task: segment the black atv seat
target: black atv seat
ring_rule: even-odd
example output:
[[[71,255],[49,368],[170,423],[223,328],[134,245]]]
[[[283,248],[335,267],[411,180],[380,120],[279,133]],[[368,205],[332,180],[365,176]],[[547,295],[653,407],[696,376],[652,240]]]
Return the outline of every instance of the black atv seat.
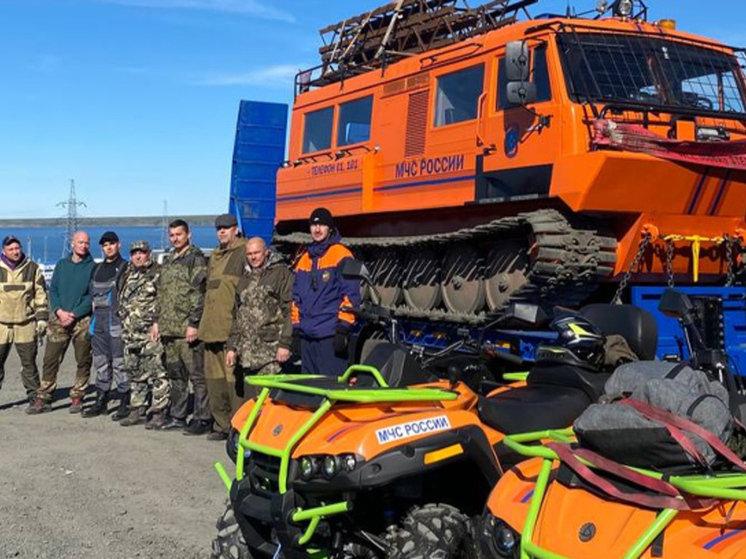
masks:
[[[374,348],[364,357],[362,364],[371,366],[377,369],[389,387],[402,387],[438,381],[438,379],[424,370],[417,359],[407,351],[395,344],[387,342],[376,343]],[[369,375],[361,375],[358,386],[372,386],[376,383]]]
[[[478,412],[481,420],[489,426],[505,434],[512,434],[570,427],[576,418],[591,404],[597,401],[603,393],[603,386],[610,375],[588,371],[567,365],[534,366],[527,380],[527,386],[509,390],[488,398],[482,396],[478,405]]]
[[[631,350],[637,355],[640,360],[653,360],[656,356],[658,334],[656,321],[652,314],[647,311],[631,305],[597,304],[592,304],[581,309],[579,313],[596,326],[606,335],[619,335],[625,338]]]

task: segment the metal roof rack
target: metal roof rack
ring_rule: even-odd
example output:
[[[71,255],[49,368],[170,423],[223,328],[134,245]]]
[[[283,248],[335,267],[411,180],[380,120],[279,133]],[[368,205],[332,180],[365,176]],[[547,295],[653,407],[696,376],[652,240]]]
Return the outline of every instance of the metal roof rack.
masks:
[[[521,11],[530,19],[526,8],[539,0],[495,0],[473,8],[469,7],[467,0],[397,0],[386,5],[320,29],[323,45],[319,50],[322,62],[320,66],[300,72],[296,77],[296,92],[306,91],[313,87],[319,87],[379,68],[403,58],[462,41],[515,22]]]

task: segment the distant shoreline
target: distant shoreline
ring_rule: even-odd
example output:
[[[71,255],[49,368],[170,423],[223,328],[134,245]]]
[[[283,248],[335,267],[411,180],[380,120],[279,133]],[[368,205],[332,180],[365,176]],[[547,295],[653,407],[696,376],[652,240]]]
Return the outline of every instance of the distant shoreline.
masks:
[[[162,227],[164,223],[164,216],[141,216],[137,217],[82,217],[78,220],[80,228],[93,227]],[[14,219],[0,219],[0,228],[27,228],[60,227],[64,228],[68,225],[65,217],[58,218]],[[168,221],[175,219],[183,219],[193,226],[213,226],[215,215],[192,215],[190,216],[168,216]]]

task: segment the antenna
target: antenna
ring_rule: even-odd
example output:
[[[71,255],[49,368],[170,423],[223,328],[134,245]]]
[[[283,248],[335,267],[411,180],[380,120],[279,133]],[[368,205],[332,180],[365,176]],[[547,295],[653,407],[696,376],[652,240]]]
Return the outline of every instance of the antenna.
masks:
[[[165,250],[168,245],[168,224],[169,224],[167,200],[163,200],[163,212],[161,224],[161,237],[160,246],[161,250]]]
[[[62,258],[71,251],[70,244],[74,234],[79,228],[78,206],[87,207],[83,201],[79,201],[76,196],[75,181],[71,178],[69,196],[66,201],[59,202],[56,206],[66,208],[67,211],[65,240],[62,251]]]

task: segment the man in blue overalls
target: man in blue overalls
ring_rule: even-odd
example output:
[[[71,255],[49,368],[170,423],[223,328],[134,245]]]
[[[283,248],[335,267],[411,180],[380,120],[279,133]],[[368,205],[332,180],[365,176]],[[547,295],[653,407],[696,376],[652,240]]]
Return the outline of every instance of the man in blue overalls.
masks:
[[[123,345],[121,320],[118,315],[118,283],[127,262],[121,257],[119,238],[115,232],[106,231],[99,240],[105,260],[96,265],[93,272],[90,290],[93,307],[93,317],[91,327],[91,342],[93,357],[93,365],[96,372],[96,402],[82,412],[83,417],[90,418],[106,413],[108,397],[113,378],[119,397],[119,406],[112,419],[116,421],[121,420],[129,414],[130,381],[123,362]]]

